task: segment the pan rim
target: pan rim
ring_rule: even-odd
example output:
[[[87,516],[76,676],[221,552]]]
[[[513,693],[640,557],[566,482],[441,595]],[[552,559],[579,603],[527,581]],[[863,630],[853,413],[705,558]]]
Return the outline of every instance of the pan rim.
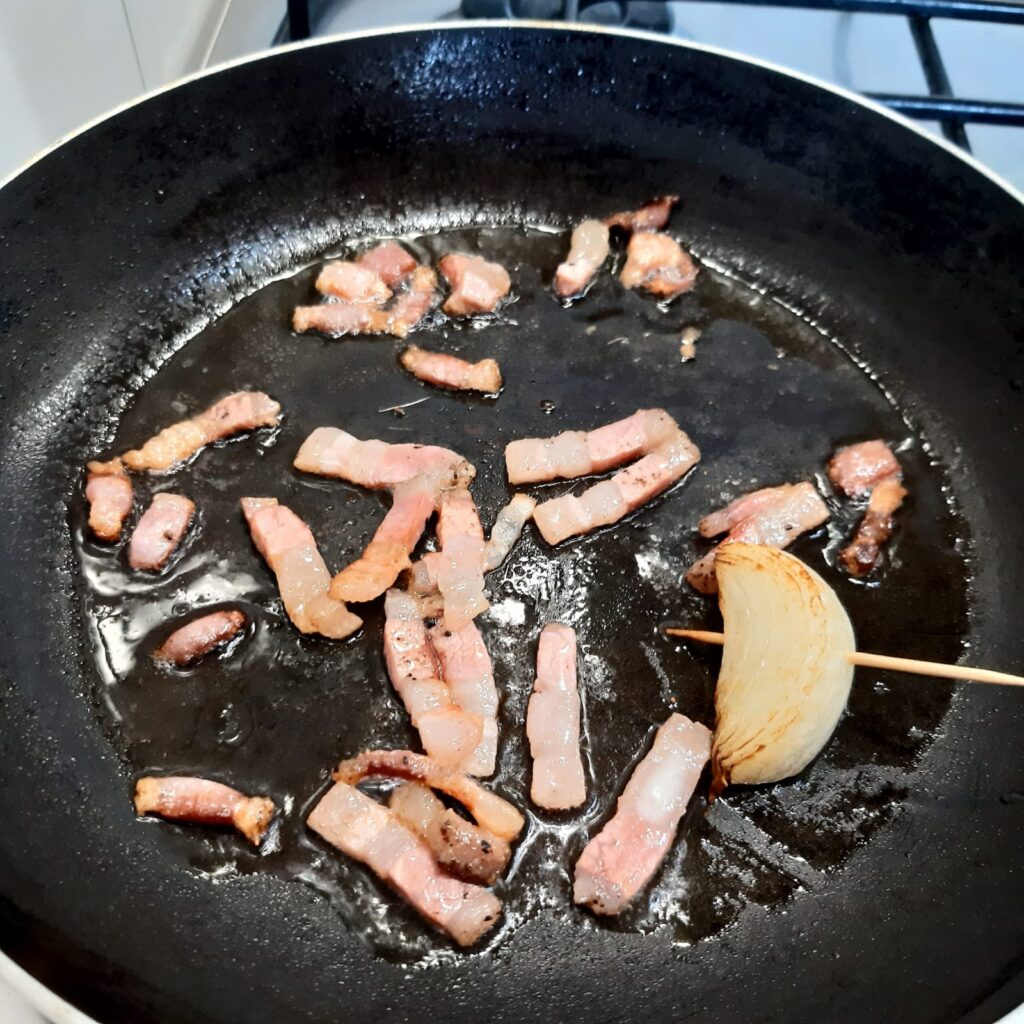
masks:
[[[11,184],[41,161],[78,137],[142,103],[197,80],[281,54],[340,42],[423,32],[454,31],[483,29],[575,32],[614,36],[674,46],[705,53],[761,68],[831,93],[892,121],[950,154],[994,184],[1012,199],[1024,206],[1024,192],[978,159],[947,140],[924,129],[920,124],[861,94],[799,70],[726,48],[635,29],[607,27],[595,24],[558,22],[541,20],[503,21],[488,19],[469,19],[449,22],[417,22],[331,34],[261,50],[184,75],[117,105],[90,119],[45,147],[0,179],[0,190]],[[50,1024],[101,1024],[50,989],[0,950],[0,979]],[[1023,1004],[1003,1019],[1006,1023],[1024,1011]]]
[[[792,68],[726,48],[658,34],[654,32],[581,23],[567,23],[541,20],[501,21],[489,19],[469,19],[452,22],[418,22],[332,34],[291,43],[245,55],[183,76],[122,103],[91,119],[41,150],[0,180],[1,190],[62,146],[119,114],[160,95],[196,80],[280,54],[346,41],[429,31],[455,31],[484,28],[502,30],[560,31],[615,36],[674,46],[706,53],[758,67],[797,80],[848,100],[907,129],[953,156],[985,177],[1019,203],[1024,206],[1024,192],[971,154],[965,152],[951,142],[924,129],[920,124],[861,94]]]

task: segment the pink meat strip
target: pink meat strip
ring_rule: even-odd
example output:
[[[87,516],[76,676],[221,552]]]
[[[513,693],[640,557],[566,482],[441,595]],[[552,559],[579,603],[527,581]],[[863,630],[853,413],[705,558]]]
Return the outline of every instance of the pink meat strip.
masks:
[[[93,534],[101,541],[114,542],[120,538],[125,520],[131,513],[133,506],[133,488],[120,459],[115,459],[108,462],[90,461],[87,466],[85,494],[89,507],[88,525]]]
[[[519,538],[526,523],[530,519],[537,504],[536,500],[526,494],[515,494],[507,506],[500,510],[492,527],[490,538],[485,546],[484,573],[492,572],[502,564]],[[441,559],[441,552],[428,552],[411,567],[409,586],[412,591],[421,595],[432,595],[438,592],[437,573]]]
[[[437,585],[444,602],[443,622],[446,629],[457,632],[490,607],[484,589],[485,543],[476,505],[467,487],[453,487],[442,492],[437,530],[438,539],[441,545],[436,572]]]
[[[436,274],[428,267],[417,267],[409,277],[405,289],[398,294],[389,308],[382,308],[373,303],[363,302],[327,302],[317,305],[296,307],[293,312],[292,326],[297,333],[316,331],[330,336],[388,334],[403,339],[433,309],[438,297],[438,284]]]
[[[393,288],[411,274],[418,267],[414,257],[398,243],[394,241],[388,241],[362,253],[355,261],[358,265],[374,272],[388,288]]]
[[[155,661],[183,667],[197,660],[217,647],[230,641],[245,628],[247,621],[245,614],[236,610],[213,612],[194,620],[171,634],[152,654]]]
[[[441,447],[416,444],[391,444],[378,440],[362,441],[339,428],[321,427],[313,431],[299,449],[293,464],[300,471],[344,480],[371,489],[390,489],[420,474],[446,469],[456,464],[463,464],[464,460],[454,452]],[[475,470],[465,462],[466,483],[472,480]]]
[[[162,492],[154,495],[151,504],[139,521],[130,540],[128,557],[130,566],[135,570],[158,571],[166,565],[188,530],[195,513],[195,503],[185,496]]]
[[[427,844],[443,869],[461,880],[482,885],[492,885],[505,869],[511,856],[511,848],[507,842],[482,827],[471,822],[443,804],[429,787],[415,782],[404,782],[391,792],[388,802],[389,809],[410,829]]]
[[[872,488],[867,508],[850,544],[840,552],[839,561],[852,576],[864,576],[874,568],[881,556],[882,548],[895,530],[895,514],[908,494],[897,476],[890,476],[883,479]]]
[[[396,299],[390,311],[387,331],[395,337],[404,338],[433,310],[439,299],[437,275],[429,267],[417,267],[410,276],[407,288]]]
[[[259,846],[276,812],[275,804],[269,798],[245,795],[230,787],[214,781],[195,777],[169,777],[141,777],[136,784],[134,800],[136,813],[140,815],[155,814],[170,820],[210,825],[233,826],[255,846]]]
[[[384,655],[390,679],[420,736],[421,743],[431,758],[445,765],[462,766],[473,757],[483,738],[483,723],[481,717],[458,706],[453,700],[449,687],[442,677],[436,654],[429,640],[419,599],[403,591],[392,589],[385,595]]]
[[[537,655],[537,674],[526,714],[526,731],[533,762],[531,798],[536,805],[549,810],[565,810],[581,806],[586,798],[586,785],[580,745],[581,703],[577,687],[576,634],[572,628],[558,623],[549,623],[541,631]]]
[[[471,883],[459,881],[444,874],[431,850],[392,812],[353,787],[339,782],[326,792],[307,819],[310,828],[345,854],[363,863],[407,901],[419,914],[461,946],[471,946],[494,926],[501,912],[501,904],[489,891]]]
[[[442,622],[429,629],[429,638],[438,660],[441,676],[448,688],[452,700],[456,705],[480,718],[482,731],[479,744],[463,764],[463,771],[478,777],[488,777],[494,773],[496,763],[498,736],[497,714],[498,710],[498,695],[494,680],[492,662],[481,634],[472,620],[457,631],[446,628]]]
[[[430,757],[405,750],[369,750],[340,763],[333,774],[334,780],[355,786],[365,778],[381,776],[417,782],[443,792],[463,805],[480,825],[506,841],[511,842],[519,835],[525,824],[523,816],[511,803],[486,789],[463,771],[440,763]]]
[[[702,535],[710,537],[712,528],[716,533],[726,529],[730,531],[720,545],[739,541],[784,549],[802,534],[819,526],[829,518],[828,508],[810,481],[764,489],[742,497],[725,508],[703,519],[700,528]],[[714,564],[718,547],[692,565],[685,576],[688,583],[701,593],[715,594],[718,588]]]
[[[900,464],[887,444],[881,440],[875,439],[843,448],[831,459],[828,468],[829,478],[836,488],[849,496],[856,496],[867,493],[880,481],[888,477],[899,475],[901,471]]]
[[[361,557],[343,569],[333,578],[329,591],[331,598],[352,602],[367,602],[383,594],[395,581],[401,572],[411,566],[410,554],[422,535],[428,521],[435,509],[439,490],[436,480],[425,474],[395,486],[392,505]]]
[[[679,197],[675,195],[668,195],[651,199],[636,210],[615,213],[603,222],[610,228],[617,228],[628,232],[647,231],[656,231],[664,228],[667,224],[673,208],[678,203]]]
[[[609,255],[609,228],[607,224],[593,219],[586,219],[573,230],[566,260],[556,270],[554,286],[557,294],[565,299],[579,295],[584,291]]]
[[[326,265],[321,271],[316,280],[316,287],[322,294],[334,296],[348,302],[382,305],[391,297],[391,290],[375,271],[357,263],[346,261],[335,261]]]
[[[328,595],[331,577],[309,528],[294,512],[273,498],[248,498],[241,499],[242,509],[255,546],[275,574],[285,610],[293,624],[303,633],[317,633],[333,639],[343,639],[360,628],[363,622],[342,603]]]
[[[195,455],[207,445],[240,433],[260,428],[277,426],[280,422],[281,406],[263,392],[245,392],[232,393],[200,414],[165,429],[145,443],[141,449],[127,452],[122,458],[126,466],[135,471],[163,472],[171,469]]]
[[[672,714],[657,731],[652,748],[637,766],[618,801],[614,816],[586,846],[575,867],[574,900],[601,915],[616,915],[625,909],[656,873],[674,840],[679,823],[710,755],[711,733],[707,728],[679,714]]]
[[[509,294],[511,281],[507,271],[499,264],[487,261],[480,256],[457,253],[449,253],[440,260],[439,267],[452,291],[442,308],[451,316],[462,316],[492,312],[501,300]]]
[[[483,392],[487,394],[495,394],[501,390],[503,382],[498,363],[490,357],[473,363],[449,354],[430,351],[411,345],[403,351],[400,357],[402,366],[422,381],[445,389]]]
[[[513,441],[506,446],[505,456],[508,478],[511,484],[539,483],[557,479],[572,479],[587,475],[606,472],[650,452],[677,433],[679,428],[673,418],[662,409],[641,409],[630,416],[587,432],[568,431],[550,438],[526,438]]]
[[[701,459],[699,450],[683,431],[677,431],[675,435],[666,440],[634,464],[618,472],[614,476],[591,487],[578,497],[570,494],[541,503],[535,508],[533,517],[541,534],[548,543],[553,545],[573,536],[587,533],[599,527],[615,523],[659,494],[684,476]]]
[[[642,231],[632,235],[627,248],[627,258],[620,274],[620,281],[627,288],[642,288],[661,299],[671,299],[692,289],[696,281],[698,270],[691,258],[675,240],[664,234]]]

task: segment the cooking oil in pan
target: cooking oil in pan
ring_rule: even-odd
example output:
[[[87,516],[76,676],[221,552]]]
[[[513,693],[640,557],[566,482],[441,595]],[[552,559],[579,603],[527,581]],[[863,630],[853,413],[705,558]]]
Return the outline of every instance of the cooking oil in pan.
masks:
[[[566,309],[546,287],[567,245],[564,233],[502,227],[407,240],[418,257],[431,261],[450,249],[480,252],[508,266],[515,297],[498,315],[467,325],[436,320],[414,340],[473,359],[497,357],[507,384],[497,399],[427,389],[398,366],[401,343],[388,339],[329,340],[290,332],[290,309],[314,299],[315,266],[266,286],[191,340],[139,389],[119,424],[114,450],[123,450],[235,389],[269,391],[285,409],[282,427],[216,446],[170,477],[140,478],[135,487],[140,509],[155,490],[172,489],[193,498],[201,513],[184,549],[156,579],[128,571],[124,547],[113,551],[86,538],[82,495],[74,501],[71,523],[81,564],[80,593],[108,735],[138,772],[196,773],[274,797],[283,811],[261,851],[229,832],[154,822],[137,826],[167,829],[180,864],[220,885],[254,871],[309,885],[329,898],[350,930],[383,956],[414,965],[460,956],[367,872],[305,830],[304,819],[339,759],[369,747],[417,746],[406,716],[387,679],[381,648],[381,601],[359,609],[365,629],[346,643],[298,635],[283,615],[272,576],[252,546],[238,506],[242,495],[274,495],[308,521],[330,566],[336,570],[359,555],[384,513],[385,499],[343,483],[299,475],[291,465],[300,442],[318,425],[337,425],[360,437],[442,444],[465,454],[478,468],[474,491],[486,526],[510,496],[501,455],[508,440],[600,425],[642,407],[666,407],[698,444],[704,458],[686,480],[617,527],[550,549],[530,528],[505,565],[488,579],[493,609],[480,620],[502,698],[500,764],[491,785],[527,812],[528,826],[498,892],[506,906],[503,924],[483,944],[498,956],[513,955],[515,928],[536,915],[553,915],[573,928],[660,932],[685,945],[713,937],[751,905],[773,906],[817,888],[892,816],[913,786],[915,766],[950,707],[951,687],[859,671],[847,713],[829,746],[804,775],[779,785],[730,790],[708,815],[698,794],[664,867],[642,899],[618,920],[599,921],[571,903],[572,865],[586,841],[612,812],[618,793],[656,726],[675,710],[712,725],[717,652],[685,648],[663,637],[667,621],[717,628],[717,609],[681,584],[684,569],[708,547],[694,535],[701,514],[754,487],[821,476],[835,446],[878,435],[899,446],[910,495],[885,569],[863,585],[836,571],[833,554],[860,511],[830,496],[833,521],[792,548],[836,587],[858,632],[874,649],[956,661],[967,626],[966,527],[951,504],[945,472],[872,376],[794,311],[716,268],[704,267],[695,292],[664,308],[621,288],[612,273],[604,273],[583,300]],[[529,803],[529,761],[523,728],[539,630],[554,619],[578,631],[589,799],[582,811],[562,815],[535,813]],[[182,616],[230,604],[247,611],[251,628],[226,656],[212,657],[185,671],[158,669],[148,655]],[[681,362],[678,340],[687,325],[702,330],[694,360]],[[554,483],[536,488],[539,497],[570,489]],[[124,814],[132,814],[127,779]]]

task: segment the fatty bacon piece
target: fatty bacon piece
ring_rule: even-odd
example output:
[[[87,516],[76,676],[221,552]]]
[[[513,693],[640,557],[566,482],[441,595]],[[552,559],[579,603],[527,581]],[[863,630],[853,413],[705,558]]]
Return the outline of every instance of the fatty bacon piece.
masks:
[[[455,452],[438,446],[405,443],[393,444],[374,439],[363,441],[338,428],[321,427],[314,430],[302,444],[294,460],[294,466],[301,471],[322,476],[341,479],[369,489],[390,489],[418,475],[447,470],[458,463],[462,468],[461,480],[468,484],[475,474],[474,468]]]
[[[576,653],[576,634],[572,628],[558,623],[549,623],[542,629],[537,650],[537,673],[526,716],[526,731],[533,763],[531,798],[536,805],[549,810],[567,810],[582,805],[586,797],[586,785],[580,746],[581,703],[577,686]]]
[[[216,648],[233,640],[247,625],[247,616],[239,610],[219,610],[193,620],[171,634],[153,653],[154,660],[160,663],[182,667],[192,664]]]
[[[482,256],[459,253],[449,253],[440,260],[439,269],[452,290],[443,307],[445,313],[457,317],[493,312],[501,300],[507,296],[512,285],[508,272],[499,264],[487,261]]]
[[[719,545],[696,562],[686,573],[686,582],[703,594],[718,593],[714,562],[720,546],[738,541],[784,549],[802,534],[818,527],[829,518],[829,510],[811,482],[806,481],[797,484],[765,488],[740,497],[724,508],[702,518],[698,528],[702,536],[709,537],[728,530],[728,534]]]
[[[585,905],[599,915],[616,915],[623,911],[647,884],[661,865],[675,837],[678,826],[710,755],[711,731],[679,714],[672,714],[656,733],[652,748],[635,768],[618,801],[615,814],[585,848],[576,864],[573,895],[576,903]]]
[[[501,391],[503,383],[499,364],[491,357],[472,363],[450,354],[430,351],[414,346],[410,346],[401,353],[400,360],[402,366],[420,380],[438,387],[453,390],[475,391],[493,395]]]
[[[394,296],[390,306],[381,306],[375,301],[329,301],[316,305],[295,307],[292,318],[292,328],[299,333],[314,331],[331,336],[389,334],[402,339],[434,308],[438,298],[438,282],[435,272],[427,267],[417,266],[405,281],[403,289]],[[365,267],[350,265],[368,274]]]
[[[550,438],[524,438],[510,442],[506,447],[505,456],[508,479],[511,484],[539,483],[559,479],[572,479],[591,474],[602,473],[622,465],[650,452],[677,433],[679,429],[674,419],[662,409],[641,409],[630,416],[589,431],[567,431]]]
[[[620,282],[628,289],[642,288],[661,300],[669,300],[693,289],[699,271],[692,259],[673,238],[665,234],[641,231],[632,235],[627,248],[627,258],[620,273]]]
[[[191,458],[208,445],[240,433],[278,425],[281,417],[281,406],[265,393],[244,391],[227,396],[193,418],[179,422],[163,430],[144,444],[141,449],[129,451],[122,457],[125,465],[132,471],[167,472]]]
[[[136,813],[140,816],[154,814],[170,820],[209,825],[233,826],[255,846],[259,846],[276,812],[275,804],[269,798],[245,795],[230,787],[201,777],[141,777],[136,784],[134,799]]]
[[[429,787],[413,782],[404,782],[391,792],[388,805],[403,823],[426,843],[442,868],[460,880],[486,886],[494,883],[506,867],[512,853],[508,843],[482,827],[471,822],[443,804]]]
[[[583,293],[610,254],[608,224],[594,219],[585,219],[573,230],[566,260],[557,267],[554,284],[556,293],[563,298],[572,298]]]
[[[833,485],[840,491],[848,496],[853,497],[868,493],[879,481],[892,476],[899,476],[901,472],[900,464],[885,441],[874,439],[842,448],[831,459],[828,466],[828,475]]]
[[[535,499],[525,494],[515,494],[507,506],[499,511],[492,527],[490,537],[485,546],[484,559],[484,572],[489,573],[500,567],[520,537],[523,529],[532,516],[537,503]],[[422,596],[438,594],[437,574],[442,553],[436,551],[427,553],[411,567],[409,585],[413,592]]]
[[[444,602],[444,627],[456,633],[490,606],[484,591],[484,573],[485,545],[477,508],[467,487],[455,487],[442,492],[437,529],[437,534],[441,547],[437,564],[437,583]]]
[[[362,620],[348,610],[345,604],[329,596],[330,574],[308,526],[290,509],[273,498],[247,498],[241,500],[242,509],[256,547],[275,575],[285,610],[293,624],[303,633],[317,633],[333,639],[342,639],[357,631],[362,625]]]
[[[636,462],[583,492],[579,497],[569,494],[539,504],[534,511],[533,517],[541,534],[549,544],[555,545],[570,537],[587,533],[597,528],[615,523],[659,494],[686,475],[700,459],[700,451],[684,432],[678,431]]]
[[[496,765],[498,734],[497,715],[498,709],[498,695],[494,680],[492,662],[482,636],[474,622],[470,621],[455,632],[441,623],[429,628],[429,639],[438,661],[441,676],[455,705],[480,718],[481,736],[478,744],[463,764],[463,770],[479,778],[493,775]]]
[[[863,576],[872,570],[880,560],[882,548],[895,530],[894,513],[898,510],[907,494],[898,476],[890,476],[880,481],[872,488],[866,511],[850,544],[840,552],[840,562],[852,576]]]
[[[525,824],[523,816],[512,804],[486,789],[462,771],[440,763],[430,757],[404,750],[369,750],[340,763],[332,777],[337,781],[354,786],[367,777],[381,776],[417,782],[443,792],[464,806],[480,826],[508,842],[513,841],[521,832]]]
[[[678,195],[666,195],[649,200],[636,210],[619,212],[608,217],[604,222],[609,228],[616,228],[631,233],[641,231],[658,231],[666,226],[672,211],[679,200]]]
[[[459,767],[472,763],[484,737],[483,718],[479,715],[458,706],[443,678],[437,656],[429,638],[420,601],[416,596],[393,588],[385,596],[384,652],[390,680],[403,703],[428,755],[440,764]]]
[[[88,526],[97,539],[109,543],[119,541],[123,528],[124,522],[131,513],[133,505],[133,490],[131,482],[126,473],[121,459],[116,458],[108,462],[91,461],[87,465],[85,494],[89,507]]]
[[[338,781],[322,797],[307,819],[307,826],[345,854],[365,864],[414,908],[422,917],[463,947],[471,946],[496,924],[501,912],[501,902],[485,888],[445,875],[432,851],[397,815],[351,785]]]
[[[169,560],[187,532],[195,514],[195,503],[185,496],[164,492],[155,494],[149,507],[143,514],[133,532],[129,545],[129,564],[133,569],[154,572],[161,570]]]

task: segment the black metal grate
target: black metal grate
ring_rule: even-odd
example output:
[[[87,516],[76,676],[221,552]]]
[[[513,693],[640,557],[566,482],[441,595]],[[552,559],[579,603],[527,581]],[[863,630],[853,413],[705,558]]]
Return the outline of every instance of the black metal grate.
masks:
[[[1024,127],[1024,103],[967,99],[955,96],[930,22],[932,18],[1024,25],[1024,3],[1014,0],[713,0],[726,3],[900,16],[906,17],[928,87],[928,95],[865,93],[870,97],[909,117],[939,122],[946,138],[970,152],[965,125],[972,122]],[[463,0],[458,14],[475,18],[538,18],[569,21],[582,20],[656,30],[668,30],[671,24],[665,4],[656,0],[473,0]],[[288,16],[275,42],[308,38],[326,0],[288,0]]]

